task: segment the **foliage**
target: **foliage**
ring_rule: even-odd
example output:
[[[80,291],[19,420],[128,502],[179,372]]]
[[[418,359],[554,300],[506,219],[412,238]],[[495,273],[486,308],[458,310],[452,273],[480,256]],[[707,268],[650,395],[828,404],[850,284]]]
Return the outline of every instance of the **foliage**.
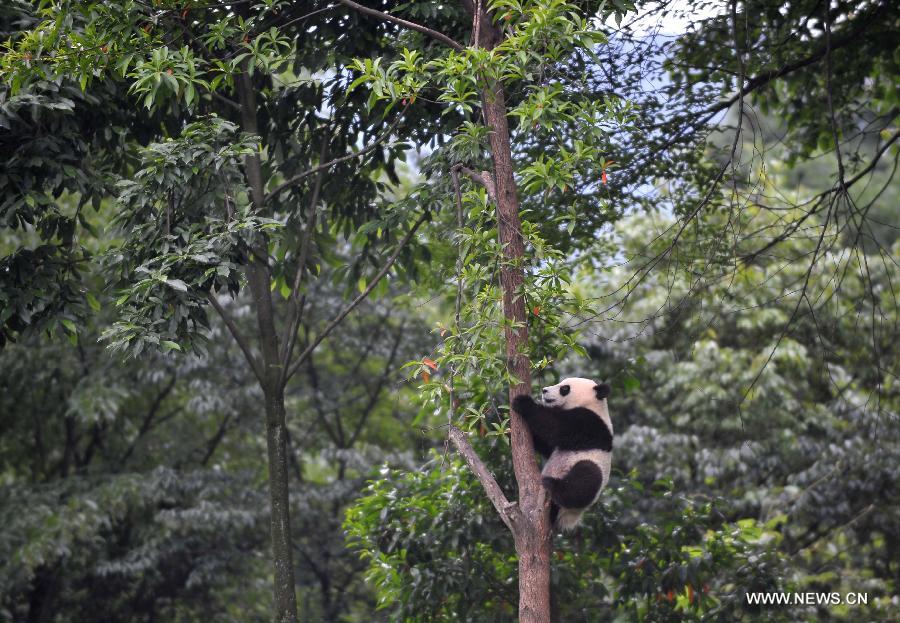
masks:
[[[555,610],[560,620],[625,618],[645,620],[700,620],[704,615],[751,620],[754,613],[745,611],[744,591],[785,589],[784,563],[773,547],[779,536],[771,526],[759,526],[752,518],[728,523],[729,504],[721,499],[712,504],[673,494],[671,482],[658,481],[646,489],[631,473],[605,494],[595,522],[574,539],[564,538],[557,543],[557,556],[553,562]],[[504,528],[485,500],[469,495],[477,484],[465,466],[456,459],[443,460],[436,454],[418,473],[384,469],[348,512],[345,525],[351,542],[368,563],[367,580],[378,590],[380,607],[387,608],[393,621],[430,621],[460,617],[472,621],[513,620],[517,603],[514,583],[515,555]],[[642,522],[639,510],[647,505],[648,499],[654,501],[654,522]],[[503,453],[494,451],[491,458],[502,462]],[[499,472],[510,483],[510,473]]]
[[[504,86],[527,253],[524,299],[536,378],[545,382],[573,373],[610,381],[616,440],[613,481],[577,533],[555,538],[554,607],[560,620],[897,620],[898,500],[897,273],[900,251],[896,226],[897,7],[888,2],[642,3],[636,17],[631,2],[493,0],[503,40],[491,50],[474,47],[463,2],[360,2],[448,34],[462,50],[335,2],[11,1],[0,6],[4,51],[0,68],[0,356],[0,620],[267,620],[273,583],[266,538],[263,390],[221,320],[206,313],[211,296],[245,337],[259,334],[257,295],[269,293],[281,345],[299,308],[294,355],[318,336],[396,251],[399,260],[363,303],[298,368],[284,388],[296,587],[306,620],[512,620],[516,605],[513,542],[467,469],[439,449],[447,421],[463,424],[505,491],[512,495],[504,385],[508,384],[498,281],[502,260],[493,201],[481,171],[491,168],[480,92],[498,81]],[[869,606],[748,607],[749,591],[867,592]],[[644,27],[647,16],[670,20],[699,7],[712,10],[678,34]],[[396,246],[409,224],[427,212],[433,220],[401,250]],[[252,298],[245,287],[254,262],[267,271]],[[251,181],[247,162],[258,158],[262,180]]]
[[[232,608],[226,599],[216,597],[237,577],[251,578],[259,573],[261,559],[253,554],[253,546],[259,547],[259,498],[248,490],[248,480],[207,472],[180,474],[161,468],[147,474],[131,474],[99,479],[75,478],[37,490],[21,486],[4,486],[0,508],[4,526],[2,584],[4,619],[21,620],[27,617],[28,604],[21,600],[34,585],[35,597],[48,600],[40,608],[65,612],[68,621],[108,621],[112,612],[128,612],[131,604],[159,603],[158,614],[168,618],[198,616],[212,607],[224,615]]]
[[[202,331],[209,326],[205,309],[207,296],[225,290],[235,296],[241,283],[239,267],[246,263],[255,238],[279,228],[281,223],[252,214],[240,166],[243,157],[258,148],[251,139],[238,137],[235,124],[214,117],[187,125],[179,137],[162,143],[152,143],[138,152],[139,165],[131,178],[118,183],[118,210],[111,226],[122,232],[122,241],[111,255],[111,269],[117,276],[116,304],[122,317],[104,335],[114,349],[130,348],[137,354],[147,343],[177,350],[191,348],[195,341],[204,337]]]

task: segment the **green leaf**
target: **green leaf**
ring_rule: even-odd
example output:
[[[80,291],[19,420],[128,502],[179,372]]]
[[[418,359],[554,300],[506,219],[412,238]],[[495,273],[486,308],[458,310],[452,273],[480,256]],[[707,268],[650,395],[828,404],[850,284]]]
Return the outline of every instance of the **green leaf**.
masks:
[[[66,318],[61,319],[61,323],[72,335],[77,334],[77,327],[73,321]]]
[[[95,311],[95,312],[99,312],[101,308],[99,301],[95,298],[93,294],[88,291],[85,296],[87,302],[91,309]]]
[[[162,340],[160,343],[164,350],[167,351],[176,350],[180,352],[182,351],[181,346],[175,342],[168,340]]]
[[[179,279],[166,279],[165,283],[174,289],[179,291],[186,292],[188,288],[187,284],[183,281]]]

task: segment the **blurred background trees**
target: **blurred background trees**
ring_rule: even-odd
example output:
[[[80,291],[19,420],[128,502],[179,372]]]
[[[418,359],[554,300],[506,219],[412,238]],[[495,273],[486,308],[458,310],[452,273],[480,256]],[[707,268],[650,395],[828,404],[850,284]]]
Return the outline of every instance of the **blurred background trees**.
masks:
[[[274,584],[268,532],[265,389],[232,336],[258,334],[258,303],[247,290],[246,267],[264,254],[276,328],[296,317],[297,356],[372,279],[418,217],[430,213],[384,280],[295,370],[283,387],[295,586],[301,621],[514,620],[517,603],[514,550],[504,527],[467,471],[444,446],[452,368],[457,418],[508,493],[514,494],[497,326],[452,344],[460,242],[465,247],[463,320],[492,319],[497,307],[492,213],[484,190],[464,180],[466,226],[459,232],[449,164],[484,165],[483,140],[463,110],[419,96],[371,101],[347,68],[355,57],[396,61],[407,47],[433,59],[438,46],[426,36],[330,3],[244,2],[189,6],[181,2],[46,3],[17,0],[0,8],[6,50],[0,99],[0,509],[0,619],[14,621],[270,620]],[[898,549],[898,277],[897,90],[898,9],[892,2],[791,3],[617,3],[602,29],[610,40],[571,63],[543,66],[555,110],[511,121],[535,286],[526,295],[537,386],[573,374],[608,380],[617,437],[613,481],[578,533],[554,539],[554,611],[559,620],[896,620]],[[558,107],[589,98],[617,121],[599,125],[595,140],[603,163],[558,160],[559,135],[572,133]],[[461,4],[374,2],[362,3],[470,41]],[[744,593],[754,590],[867,592],[868,606],[750,607]],[[234,81],[249,72],[258,102],[256,132],[242,132]],[[253,207],[244,157],[261,153],[267,205]],[[542,2],[504,3],[514,27]],[[321,163],[358,154],[283,186]],[[294,287],[306,238],[305,277]],[[585,16],[600,3],[575,2]],[[440,356],[470,352],[469,363]],[[513,106],[529,95],[512,89]]]

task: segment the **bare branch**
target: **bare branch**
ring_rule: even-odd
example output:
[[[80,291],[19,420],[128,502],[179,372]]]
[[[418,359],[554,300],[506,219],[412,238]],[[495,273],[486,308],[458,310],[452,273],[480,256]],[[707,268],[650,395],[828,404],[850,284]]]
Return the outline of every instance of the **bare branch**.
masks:
[[[353,309],[366,299],[374,288],[389,271],[403,249],[409,242],[419,227],[429,217],[426,211],[414,225],[399,244],[394,252],[388,259],[382,268],[368,285],[365,290],[345,307],[306,348],[291,365],[281,382],[286,383],[296,372],[313,351],[343,320]]]
[[[463,46],[451,38],[444,34],[424,26],[359,4],[350,0],[337,0],[339,3],[363,13],[389,22],[394,23],[427,35],[441,42],[458,51],[464,50]]]
[[[207,298],[212,306],[222,319],[235,341],[238,345],[243,353],[254,374],[262,386],[264,386],[264,378],[262,370],[259,363],[253,355],[246,338],[241,334],[236,325],[221,305],[213,293],[209,291]]]
[[[515,534],[517,525],[522,517],[517,504],[508,500],[493,476],[486,467],[469,442],[465,434],[457,426],[450,426],[449,437],[458,451],[462,455],[472,472],[480,482],[489,498],[506,526]]]

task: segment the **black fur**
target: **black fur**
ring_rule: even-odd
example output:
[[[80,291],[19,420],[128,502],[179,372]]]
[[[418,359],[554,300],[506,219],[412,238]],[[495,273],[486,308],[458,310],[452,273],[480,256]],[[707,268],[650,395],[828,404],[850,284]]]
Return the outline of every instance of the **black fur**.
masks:
[[[550,508],[550,514],[549,518],[551,526],[555,526],[560,511],[560,507],[555,503],[551,499]]]
[[[572,509],[585,508],[594,500],[603,483],[603,473],[601,468],[592,461],[583,460],[576,463],[562,479],[546,477],[542,478],[542,484],[548,491],[554,504],[563,508]]]
[[[608,452],[612,451],[612,434],[605,422],[594,412],[584,407],[568,409],[537,404],[530,395],[521,395],[516,397],[513,403],[513,409],[525,419],[532,434],[535,447],[545,458],[550,456],[554,448],[565,450],[583,450],[600,449]]]

